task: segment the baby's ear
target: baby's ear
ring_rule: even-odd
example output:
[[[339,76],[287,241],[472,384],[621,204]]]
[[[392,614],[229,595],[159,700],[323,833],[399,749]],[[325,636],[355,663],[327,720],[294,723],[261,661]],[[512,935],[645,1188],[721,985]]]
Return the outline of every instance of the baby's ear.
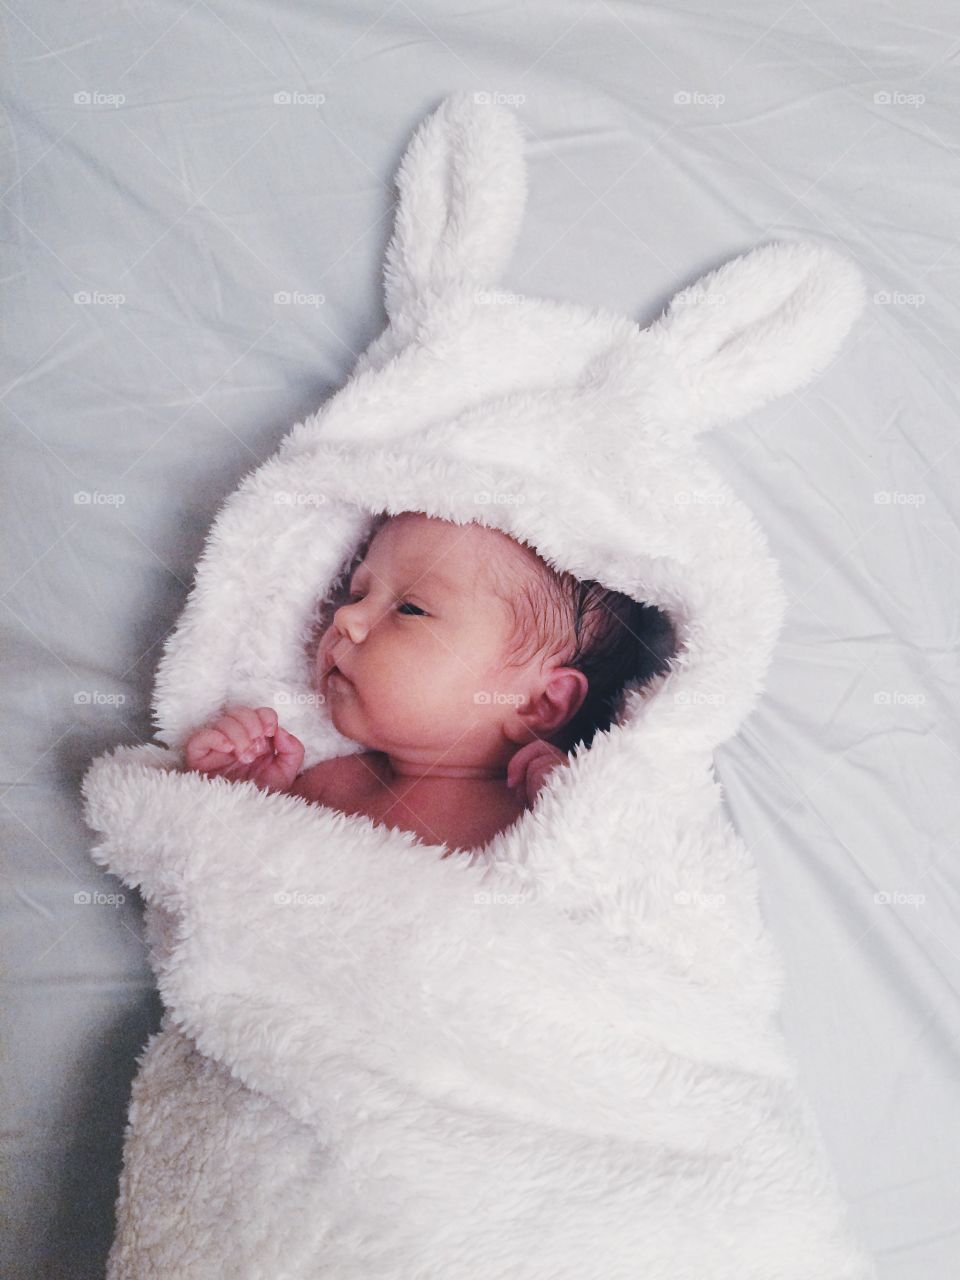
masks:
[[[399,193],[393,234],[385,254],[385,306],[393,327],[408,332],[424,321],[437,305],[463,291],[473,293],[496,285],[513,248],[522,219],[526,190],[523,136],[513,111],[484,101],[485,95],[462,91],[450,95],[417,129],[404,155],[395,181]]]
[[[765,245],[727,263],[676,295],[659,321],[638,335],[638,373],[643,381],[643,367],[652,357],[659,368],[658,387],[667,417],[681,421],[691,432],[701,431],[752,412],[773,399],[802,387],[832,360],[866,301],[861,273],[847,258],[813,241]]]

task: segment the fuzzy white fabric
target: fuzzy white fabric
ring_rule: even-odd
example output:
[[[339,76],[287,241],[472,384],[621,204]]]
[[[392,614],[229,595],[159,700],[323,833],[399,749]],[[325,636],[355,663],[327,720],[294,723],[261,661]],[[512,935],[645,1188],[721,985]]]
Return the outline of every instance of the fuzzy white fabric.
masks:
[[[817,243],[769,244],[728,263],[679,295],[651,328],[599,310],[494,292],[518,230],[524,199],[523,137],[512,113],[456,93],[417,129],[398,173],[399,202],[385,270],[388,325],[340,392],[294,431],[219,511],[181,621],[163,653],[154,703],[161,745],[119,748],[92,763],[83,784],[87,822],[100,836],[93,858],[143,893],[151,958],[167,1013],[143,1055],[130,1110],[110,1279],[222,1277],[490,1280],[864,1280],[876,1273],[857,1241],[777,1018],[783,969],[760,914],[754,862],[725,815],[711,757],[756,704],[784,611],[779,575],[758,526],[697,448],[699,433],[801,386],[833,357],[864,301],[859,276],[846,260]],[[615,725],[550,776],[533,809],[483,850],[449,856],[411,835],[286,796],[179,771],[183,740],[229,701],[271,706],[307,747],[306,765],[360,748],[338,734],[309,688],[308,640],[378,511],[407,511],[489,524],[533,545],[550,564],[664,607],[675,619],[682,647],[669,672],[647,690],[627,689]]]

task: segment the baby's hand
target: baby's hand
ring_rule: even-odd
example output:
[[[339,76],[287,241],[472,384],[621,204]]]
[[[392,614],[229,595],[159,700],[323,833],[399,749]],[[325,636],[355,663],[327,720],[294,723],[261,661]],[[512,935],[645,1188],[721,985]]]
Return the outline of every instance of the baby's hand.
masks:
[[[569,764],[568,754],[540,739],[527,744],[514,754],[509,763],[507,773],[507,785],[518,790],[519,794],[524,797],[528,806],[532,806],[547,774],[559,765]]]
[[[276,713],[268,707],[253,709],[241,706],[231,706],[213,723],[193,734],[185,745],[186,769],[224,777],[232,781],[252,781],[263,790],[285,791],[299,775],[305,754],[303,744],[279,725]]]

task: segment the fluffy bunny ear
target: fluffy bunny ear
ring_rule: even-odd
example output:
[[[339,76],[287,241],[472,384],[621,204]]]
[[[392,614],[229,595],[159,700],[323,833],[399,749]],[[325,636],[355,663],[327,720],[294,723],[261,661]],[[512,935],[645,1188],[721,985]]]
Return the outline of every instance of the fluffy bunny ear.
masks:
[[[384,273],[386,311],[395,329],[408,332],[427,319],[431,310],[452,297],[496,284],[513,248],[522,218],[526,192],[523,135],[512,111],[488,101],[489,95],[462,91],[448,96],[436,111],[419,126],[404,155],[396,180],[399,196],[393,235],[387,249]]]
[[[861,274],[847,258],[815,242],[771,243],[732,260],[676,295],[659,321],[638,335],[649,354],[651,342],[661,361],[666,412],[695,433],[758,409],[772,399],[802,387],[832,360],[866,300]]]

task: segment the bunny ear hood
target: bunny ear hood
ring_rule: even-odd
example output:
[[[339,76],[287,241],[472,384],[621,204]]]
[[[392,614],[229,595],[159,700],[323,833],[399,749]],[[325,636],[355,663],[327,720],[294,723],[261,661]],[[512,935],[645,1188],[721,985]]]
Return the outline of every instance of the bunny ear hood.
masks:
[[[629,316],[511,293],[500,284],[522,220],[525,191],[523,138],[513,113],[460,92],[449,97],[418,128],[399,166],[395,225],[384,268],[387,328],[361,357],[347,383],[315,415],[292,430],[273,457],[247,478],[218,514],[181,621],[165,645],[153,707],[161,741],[172,747],[228,700],[272,705],[307,748],[307,764],[357,747],[338,735],[311,691],[307,648],[318,611],[379,514],[415,510],[459,524],[478,520],[532,546],[549,564],[663,608],[673,618],[680,648],[669,673],[648,690],[627,692],[619,722],[630,732],[661,734],[710,750],[733,734],[758,699],[785,610],[779,575],[757,524],[698,448],[698,435],[802,387],[833,358],[864,303],[863,285],[852,263],[817,243],[773,243],[728,262],[676,295],[661,318],[643,330]]]

